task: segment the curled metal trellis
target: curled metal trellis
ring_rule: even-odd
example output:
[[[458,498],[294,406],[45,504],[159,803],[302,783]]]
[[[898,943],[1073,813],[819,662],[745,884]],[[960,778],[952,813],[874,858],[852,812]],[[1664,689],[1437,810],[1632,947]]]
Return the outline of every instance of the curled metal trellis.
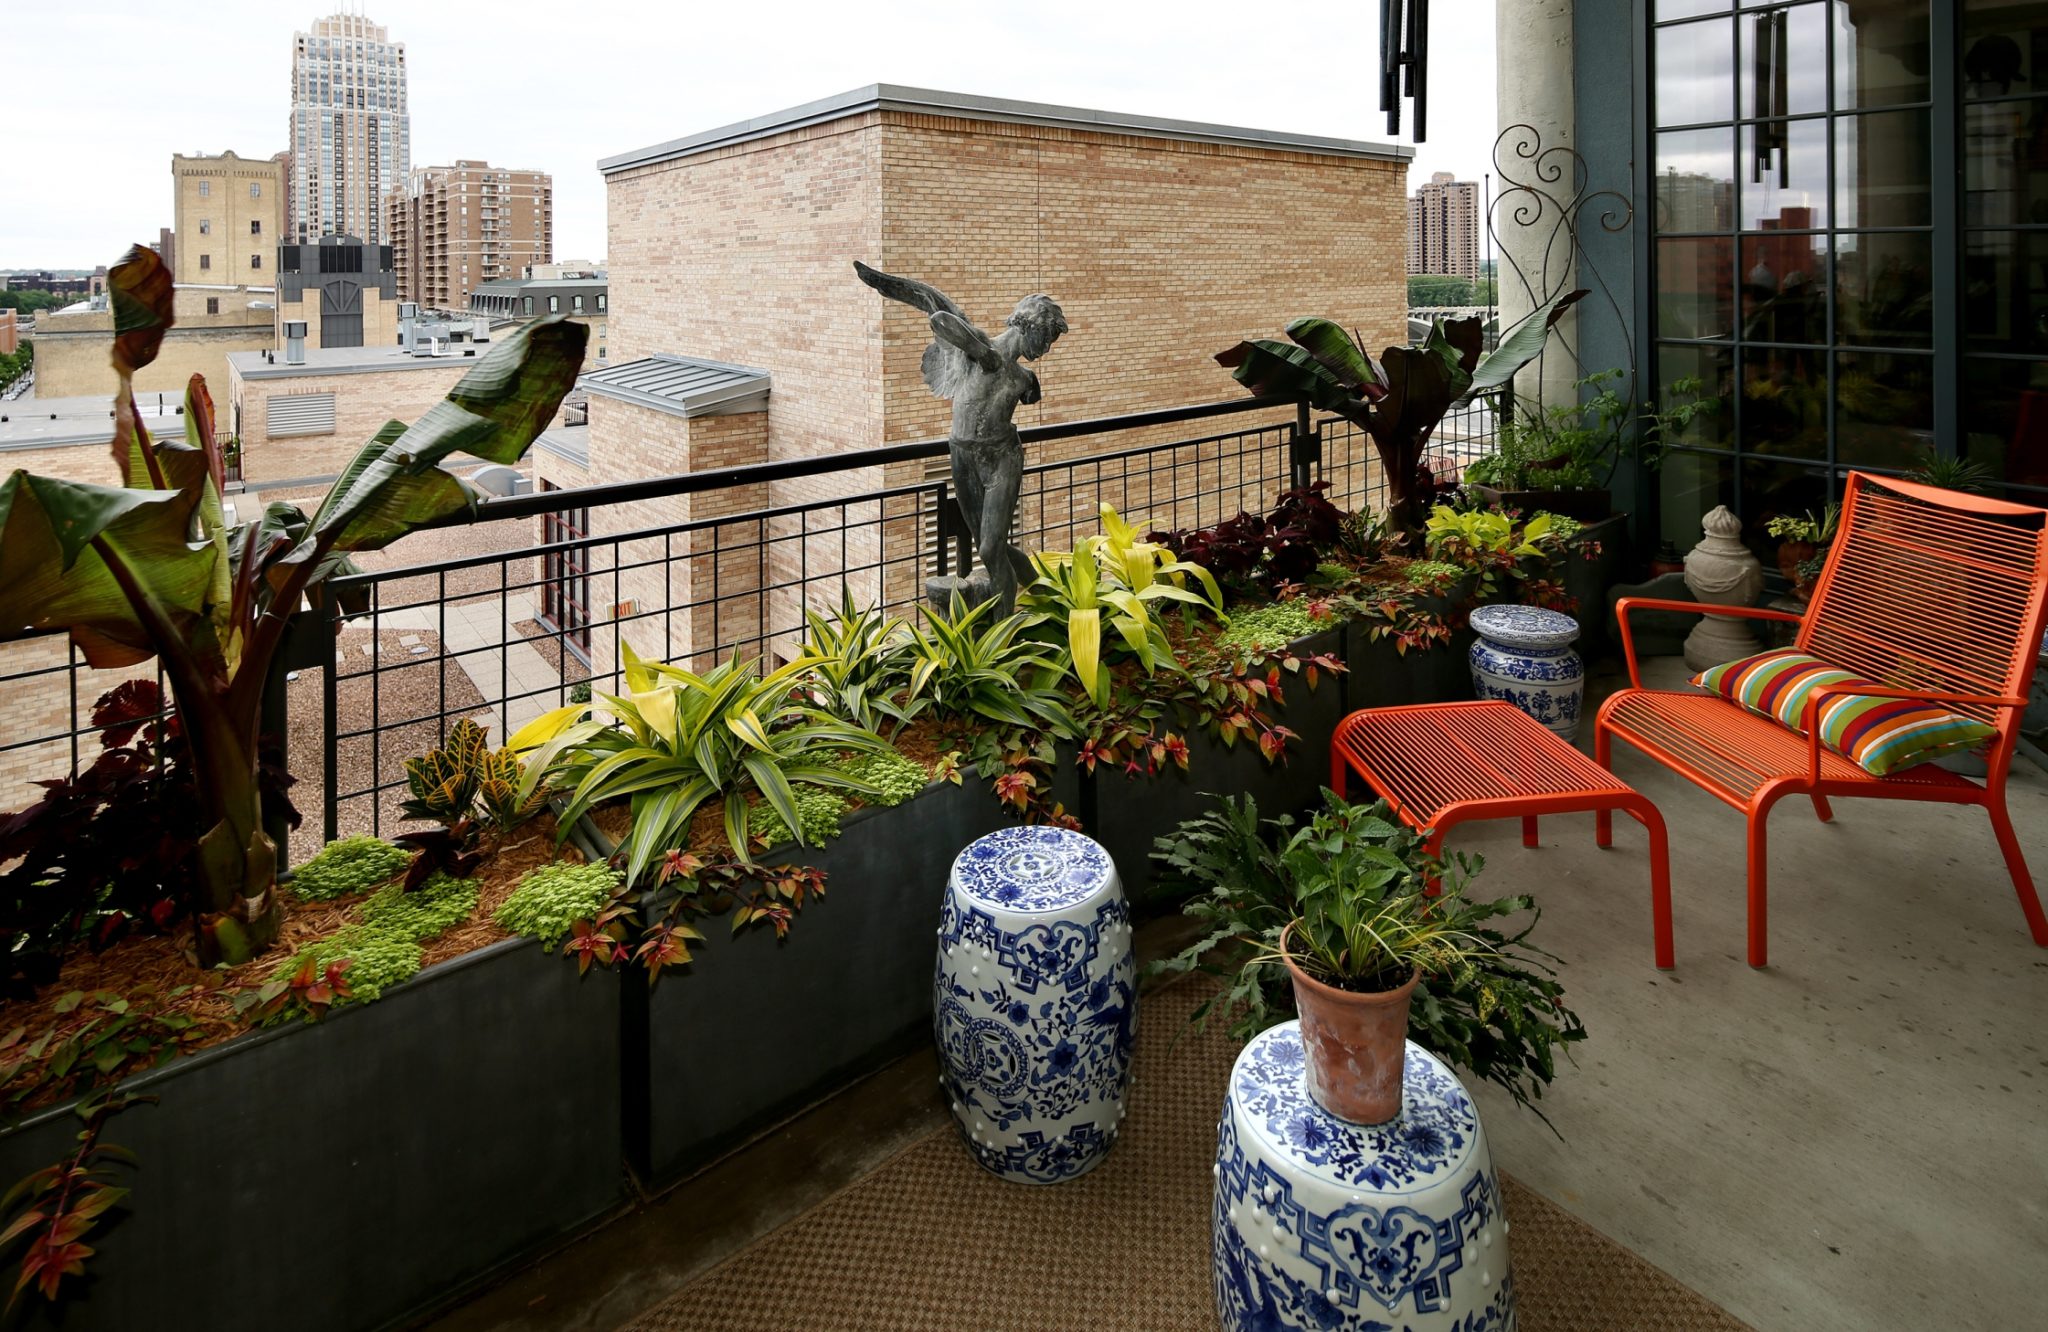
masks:
[[[1559,326],[1538,361],[1536,411],[1542,411],[1543,368],[1553,343],[1572,360],[1574,381],[1602,367],[1587,367],[1579,353],[1587,317],[1610,318],[1621,332],[1627,360],[1622,399],[1637,402],[1638,368],[1634,339],[1629,334],[1629,320],[1608,279],[1582,241],[1589,226],[1607,234],[1621,234],[1634,223],[1635,207],[1626,191],[1594,187],[1591,168],[1584,157],[1568,145],[1544,146],[1540,131],[1525,122],[1503,128],[1494,145],[1493,162],[1501,188],[1486,204],[1486,227],[1497,260],[1494,275],[1497,299],[1512,280],[1532,311],[1541,310],[1571,289],[1584,288],[1589,294],[1573,308],[1579,325],[1576,336]],[[1509,246],[1502,220],[1512,226],[1516,244]]]

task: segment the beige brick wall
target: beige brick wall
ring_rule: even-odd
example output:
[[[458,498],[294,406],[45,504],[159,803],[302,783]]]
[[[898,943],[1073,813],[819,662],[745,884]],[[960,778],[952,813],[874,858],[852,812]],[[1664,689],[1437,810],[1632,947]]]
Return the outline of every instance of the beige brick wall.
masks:
[[[7,733],[0,754],[0,812],[16,812],[42,796],[34,782],[68,776],[72,771],[71,731],[89,725],[94,705],[101,694],[130,678],[156,678],[153,662],[117,670],[101,671],[83,667],[78,670],[74,709],[72,684],[68,669],[68,639],[62,634],[0,644],[0,680],[7,681]],[[80,767],[90,764],[101,748],[95,734],[79,738]]]
[[[232,151],[216,156],[173,156],[171,169],[174,179],[175,280],[179,283],[268,284],[274,277],[276,248],[283,240],[284,182],[283,163],[270,159],[243,159]]]
[[[270,328],[267,320],[259,326],[175,327],[166,334],[156,359],[134,377],[137,393],[161,393],[181,398],[192,373],[202,374],[218,404],[228,381],[228,356],[237,352],[262,350],[270,346]],[[40,398],[110,396],[118,390],[118,378],[110,363],[113,336],[110,328],[75,331],[38,330],[36,345],[36,393]]]
[[[873,111],[609,177],[612,362],[668,351],[763,367],[773,376],[766,453],[779,460],[943,436],[949,409],[923,386],[919,362],[930,335],[923,317],[868,290],[850,272],[853,258],[937,284],[993,333],[1023,294],[1042,290],[1061,302],[1071,330],[1036,368],[1045,384],[1045,402],[1018,410],[1020,427],[1238,397],[1242,391],[1211,358],[1244,336],[1276,336],[1288,318],[1315,312],[1341,321],[1377,348],[1405,336],[1406,163],[887,111]],[[1023,527],[1054,548],[1093,528],[1102,501],[1161,525],[1190,526],[1268,504],[1285,483],[1284,433],[1240,434],[1287,420],[1281,412],[1033,446],[1033,464],[1211,435],[1229,436],[1203,448],[1058,474],[1047,491],[1027,480]],[[769,581],[783,584],[843,565],[858,597],[873,597],[884,567],[892,601],[919,595],[926,528],[904,499],[880,527],[876,505],[832,506],[772,523]],[[843,474],[775,484],[766,502],[794,506],[926,479],[926,468],[910,463],[882,475]],[[642,451],[598,462],[610,441],[593,431],[593,465],[620,476],[653,474],[664,460]],[[787,592],[770,599],[770,627],[796,623],[799,607]],[[840,534],[801,536],[850,522],[859,527],[842,549]],[[1174,491],[1206,491],[1201,503],[1165,504]],[[837,600],[828,578],[811,600]]]
[[[223,420],[239,432],[243,443],[243,477],[251,484],[336,474],[387,420],[415,421],[440,401],[476,361],[463,358],[449,358],[402,370],[253,379],[243,379],[238,370],[231,374]],[[288,393],[334,393],[336,430],[330,435],[271,437],[266,429],[268,399]]]

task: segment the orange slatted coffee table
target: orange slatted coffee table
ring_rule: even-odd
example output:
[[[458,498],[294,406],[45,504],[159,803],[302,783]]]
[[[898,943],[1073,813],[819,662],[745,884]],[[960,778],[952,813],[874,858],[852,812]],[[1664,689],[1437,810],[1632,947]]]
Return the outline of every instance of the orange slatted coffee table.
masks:
[[[1651,865],[1653,930],[1657,967],[1674,966],[1667,834],[1655,805],[1509,702],[1479,701],[1369,709],[1353,713],[1339,724],[1332,742],[1332,789],[1344,795],[1350,773],[1355,772],[1411,827],[1428,831],[1427,847],[1437,854],[1446,830],[1463,821],[1521,817],[1525,847],[1537,847],[1539,815],[1595,811],[1597,844],[1611,846],[1611,813],[1619,809],[1647,827]]]

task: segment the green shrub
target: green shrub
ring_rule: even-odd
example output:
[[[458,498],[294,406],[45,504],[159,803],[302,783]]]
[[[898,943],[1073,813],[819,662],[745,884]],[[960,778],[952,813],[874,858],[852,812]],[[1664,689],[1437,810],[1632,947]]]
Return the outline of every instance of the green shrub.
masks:
[[[370,1002],[380,997],[384,990],[413,976],[421,967],[421,949],[413,940],[366,925],[349,926],[301,950],[272,973],[272,982],[288,982],[310,958],[316,970],[323,970],[330,963],[346,959],[350,964],[342,975],[351,995],[336,1004]]]
[[[536,938],[550,952],[567,937],[576,921],[594,918],[609,902],[622,877],[605,864],[554,863],[529,872],[493,915],[494,922],[510,932]]]
[[[359,914],[364,927],[390,935],[417,941],[428,940],[469,919],[477,906],[479,894],[475,881],[456,879],[437,873],[417,889],[409,893],[396,883],[378,892],[364,903]]]
[[[1402,572],[1407,584],[1412,587],[1428,588],[1454,583],[1463,577],[1464,571],[1460,566],[1438,561],[1420,560],[1408,565]]]
[[[1278,651],[1294,641],[1326,627],[1311,616],[1307,601],[1297,599],[1263,606],[1236,614],[1219,641],[1226,647],[1263,652]]]
[[[1323,583],[1333,585],[1342,585],[1352,580],[1356,575],[1357,571],[1345,564],[1333,562],[1323,562],[1318,565],[1316,571],[1316,579]]]
[[[909,800],[921,792],[931,779],[921,765],[892,750],[887,752],[854,756],[845,766],[856,776],[876,788],[876,794],[863,796],[863,803],[883,807],[893,807]]]
[[[839,835],[841,818],[847,809],[848,801],[839,792],[805,786],[792,788],[804,845],[816,847]],[[786,822],[771,808],[764,805],[755,810],[752,817],[752,833],[766,846],[776,846],[794,840]]]
[[[327,845],[295,871],[289,885],[293,893],[302,900],[321,901],[367,892],[405,872],[412,853],[379,838],[365,835],[341,839]]]
[[[587,705],[592,701],[592,686],[588,680],[575,682],[568,691],[568,700],[570,704]]]

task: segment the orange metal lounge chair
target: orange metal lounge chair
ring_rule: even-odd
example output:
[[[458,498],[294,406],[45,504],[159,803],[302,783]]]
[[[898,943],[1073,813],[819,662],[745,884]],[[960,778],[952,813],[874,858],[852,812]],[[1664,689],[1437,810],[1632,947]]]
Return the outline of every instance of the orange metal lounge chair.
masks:
[[[1746,814],[1748,825],[1748,961],[1758,968],[1767,962],[1766,820],[1773,805],[1788,795],[1808,795],[1822,821],[1832,819],[1829,797],[1851,796],[1977,804],[1986,808],[2035,944],[2048,948],[2048,924],[2006,810],[2005,786],[2048,607],[2048,510],[1969,496],[1934,487],[1852,473],[1836,539],[1805,616],[1763,609],[1715,612],[1799,623],[1796,648],[1881,684],[1822,688],[1806,705],[1803,737],[1718,695],[1643,689],[1628,616],[1638,609],[1699,612],[1698,603],[1626,598],[1616,608],[1632,687],[1612,695],[1597,715],[1594,758],[1611,767],[1611,742],[1619,738]],[[1841,694],[1922,699],[1979,719],[1998,730],[1988,744],[1988,773],[1982,784],[1931,764],[1879,778],[1821,745],[1816,718],[1824,697]]]

